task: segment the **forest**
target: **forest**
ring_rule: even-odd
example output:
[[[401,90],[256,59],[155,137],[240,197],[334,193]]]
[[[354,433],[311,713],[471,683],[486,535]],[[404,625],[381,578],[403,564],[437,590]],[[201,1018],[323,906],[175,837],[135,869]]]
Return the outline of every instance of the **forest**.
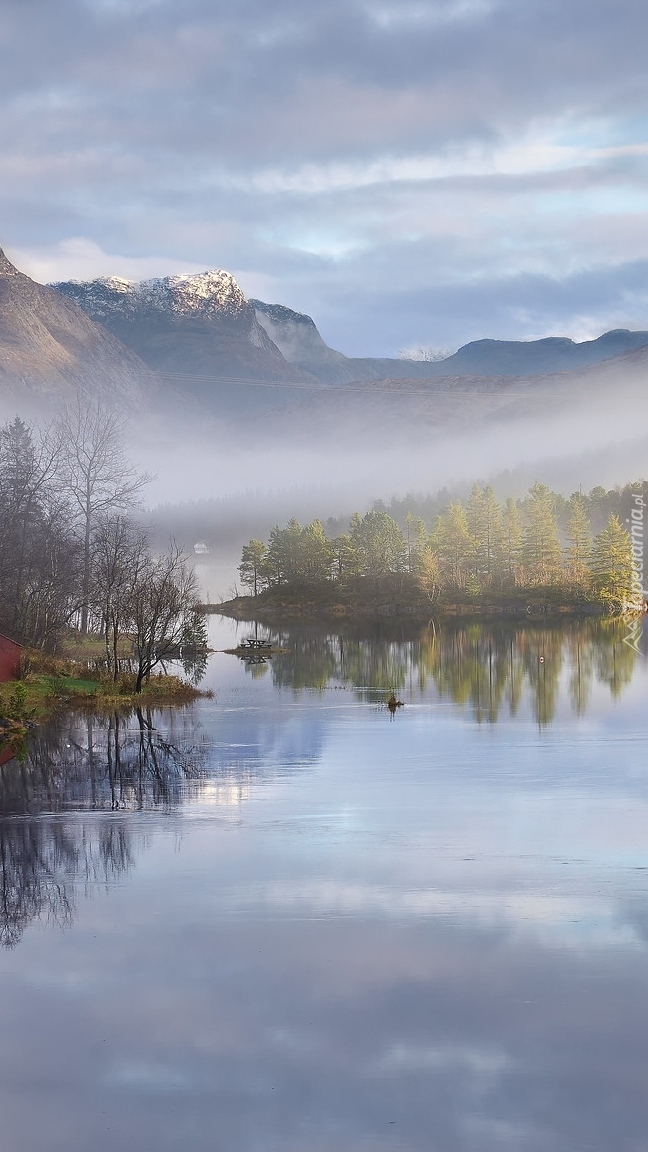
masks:
[[[609,492],[597,487],[588,494],[575,492],[567,499],[537,480],[522,499],[499,502],[491,485],[474,484],[466,501],[453,500],[431,521],[400,506],[401,522],[379,501],[367,514],[353,513],[345,530],[332,536],[319,519],[303,526],[294,518],[283,528],[275,525],[267,542],[252,539],[243,547],[239,569],[241,585],[255,598],[268,591],[334,586],[367,601],[386,588],[404,596],[418,594],[430,602],[495,599],[515,594],[540,592],[564,603],[590,602],[615,612],[643,610],[643,512],[646,494],[643,481]]]

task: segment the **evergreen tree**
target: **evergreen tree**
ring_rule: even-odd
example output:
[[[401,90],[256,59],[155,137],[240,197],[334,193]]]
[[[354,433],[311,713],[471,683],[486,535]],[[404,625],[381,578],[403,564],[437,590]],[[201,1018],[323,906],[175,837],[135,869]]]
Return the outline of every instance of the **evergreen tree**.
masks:
[[[589,572],[588,565],[592,542],[591,527],[585,498],[579,493],[574,493],[569,502],[569,515],[567,523],[567,537],[569,544],[566,556],[567,566],[567,573],[571,584],[583,587],[589,582]]]
[[[506,501],[502,519],[501,570],[502,576],[507,584],[514,584],[517,576],[522,558],[522,521],[519,508],[514,499],[510,497]]]
[[[499,565],[503,532],[501,508],[490,485],[482,489],[476,484],[472,488],[466,508],[466,515],[471,542],[471,568],[474,579],[472,586],[479,590],[490,585]]]
[[[623,607],[633,604],[637,599],[633,589],[636,573],[630,534],[625,530],[616,516],[611,516],[605,529],[595,537],[591,551],[590,568],[593,587],[599,597],[614,606]]]
[[[553,582],[559,574],[562,551],[558,535],[555,507],[555,495],[546,485],[536,482],[529,491],[529,497],[526,502],[527,522],[523,535],[523,556],[527,578],[530,583],[544,585]]]
[[[447,512],[438,518],[433,535],[433,546],[438,556],[443,584],[458,588],[464,587],[472,556],[472,542],[466,513],[461,502],[452,503]]]
[[[330,542],[327,538],[321,521],[317,519],[304,528],[302,532],[300,545],[300,566],[302,578],[309,582],[320,582],[330,578],[333,552]]]
[[[339,579],[353,578],[359,576],[359,560],[357,552],[353,544],[350,534],[344,533],[331,540],[332,566],[335,577]]]
[[[418,574],[425,562],[424,557],[429,545],[428,535],[424,520],[419,516],[415,516],[408,512],[406,517],[407,539],[407,563],[409,574]]]
[[[483,516],[482,551],[484,571],[490,582],[500,569],[501,565],[503,544],[503,526],[502,511],[492,488],[489,484],[483,491]]]
[[[359,574],[371,577],[378,577],[388,573],[402,571],[405,565],[406,546],[400,528],[386,511],[369,511],[363,518],[352,518],[350,536],[351,544],[357,555],[358,568]]]
[[[267,549],[264,543],[253,538],[248,544],[243,547],[241,557],[241,562],[238,568],[242,584],[252,591],[253,596],[257,596],[260,591],[267,585]]]
[[[267,556],[267,570],[270,582],[277,584],[294,581],[299,578],[300,573],[302,528],[296,518],[291,518],[284,529],[280,529],[278,525],[274,526],[270,535]]]
[[[484,530],[485,508],[484,494],[479,485],[475,483],[472,488],[466,506],[466,519],[470,540],[470,568],[472,573],[476,578],[483,571],[484,559]]]

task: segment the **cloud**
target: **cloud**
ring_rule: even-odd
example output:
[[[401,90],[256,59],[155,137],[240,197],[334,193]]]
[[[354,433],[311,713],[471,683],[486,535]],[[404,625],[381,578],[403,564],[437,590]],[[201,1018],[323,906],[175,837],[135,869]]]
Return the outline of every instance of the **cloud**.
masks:
[[[102,251],[99,245],[86,237],[73,237],[53,245],[36,248],[7,249],[7,254],[19,268],[38,282],[47,283],[57,280],[78,279],[88,279],[100,276],[119,275],[135,281],[160,276],[202,271],[202,266],[178,264],[173,268],[167,256],[156,256],[136,257]]]
[[[387,0],[240,1],[189,0],[178,6],[163,0],[60,0],[55,12],[46,0],[6,4],[0,18],[0,222],[0,239],[10,250],[35,252],[31,266],[59,279],[75,264],[90,274],[124,271],[102,254],[118,253],[143,273],[223,266],[276,289],[274,299],[314,314],[333,343],[352,353],[392,353],[409,343],[459,344],[478,335],[529,336],[556,322],[566,331],[587,319],[600,332],[612,314],[624,325],[646,324],[632,294],[619,293],[620,271],[645,258],[648,88],[642,49],[648,14],[639,0],[623,0],[612,13],[603,0],[558,3],[473,0],[395,4]],[[455,315],[424,313],[425,301],[447,293],[462,305]],[[581,289],[608,279],[602,304],[593,311]],[[523,287],[524,305],[511,307],[509,285]],[[544,298],[554,292],[559,319],[546,315]],[[351,295],[355,325],[347,317]],[[82,258],[78,237],[88,241]]]

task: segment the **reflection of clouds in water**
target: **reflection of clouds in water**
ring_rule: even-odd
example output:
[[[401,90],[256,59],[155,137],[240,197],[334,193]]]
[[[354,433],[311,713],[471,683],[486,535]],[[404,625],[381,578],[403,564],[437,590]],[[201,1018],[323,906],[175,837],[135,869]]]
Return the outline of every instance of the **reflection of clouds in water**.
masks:
[[[414,1071],[424,1071],[433,1072],[439,1070],[462,1068],[474,1075],[495,1075],[510,1068],[510,1060],[505,1053],[494,1049],[478,1049],[451,1044],[443,1045],[414,1045],[406,1043],[394,1043],[379,1059],[376,1065],[376,1074],[391,1073],[408,1073]]]
[[[142,932],[125,937],[117,914],[105,930],[115,937],[113,952],[85,937],[85,962],[111,992],[66,1005],[68,1046],[62,1082],[84,1086],[57,1129],[72,1152],[81,1152],[88,1124],[108,1108],[109,1127],[100,1119],[96,1149],[154,1147],[171,1152],[183,1131],[190,1131],[192,1152],[211,1152],[216,1131],[220,1146],[247,1149],[262,1145],[273,1152],[347,1149],[465,1152],[527,1152],[607,1152],[614,1147],[640,1148],[645,1124],[646,1010],[644,957],[608,949],[585,958],[526,938],[504,939],[499,932],[462,929],[446,920],[394,930],[373,920],[321,922],[195,921],[183,909],[182,888],[167,891],[168,921],[154,908],[142,912]],[[20,1131],[36,1147],[48,1146],[39,1109],[25,1115],[22,1096],[10,1094],[3,1121],[8,1142]],[[38,1015],[29,1018],[30,1075],[37,1084],[60,1052],[60,1036],[46,1038]],[[136,996],[113,996],[115,963],[122,978],[137,971]],[[58,938],[47,961],[59,965],[66,957],[65,939]],[[12,1094],[17,1072],[8,1065],[4,1087]],[[0,1024],[6,1023],[7,999],[0,1006]],[[128,938],[128,959],[119,951]]]
[[[217,737],[210,750],[210,769],[214,771],[237,772],[263,771],[264,777],[289,768],[314,763],[320,758],[325,736],[326,724],[325,718],[315,712],[309,715],[278,704],[263,711],[246,708],[216,714],[215,723],[209,725],[209,729]]]
[[[145,1061],[139,1063],[127,1061],[122,1063],[116,1063],[105,1076],[104,1085],[109,1088],[133,1089],[138,1092],[157,1094],[165,1094],[169,1092],[182,1092],[192,1089],[191,1078],[180,1068],[149,1063]]]
[[[314,880],[310,882],[295,881],[288,884],[261,884],[235,896],[239,907],[247,907],[248,914],[296,916],[300,919],[368,918],[399,922],[443,920],[472,929],[493,930],[530,934],[547,945],[576,948],[639,944],[643,939],[625,918],[620,919],[620,894],[610,891],[604,903],[586,882],[580,891],[564,894],[551,894],[497,890],[443,889],[411,890],[368,883],[351,884],[333,881]]]

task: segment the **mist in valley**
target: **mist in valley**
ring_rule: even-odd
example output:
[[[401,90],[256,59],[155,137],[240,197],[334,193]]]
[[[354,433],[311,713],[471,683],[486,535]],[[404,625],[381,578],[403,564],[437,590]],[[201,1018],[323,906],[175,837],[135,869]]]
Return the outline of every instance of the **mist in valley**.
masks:
[[[245,412],[227,420],[157,415],[146,421],[123,420],[130,454],[152,477],[144,495],[142,515],[160,547],[171,535],[191,555],[196,542],[205,542],[210,554],[194,558],[203,594],[214,602],[235,592],[241,546],[252,538],[266,539],[272,527],[294,517],[303,523],[318,517],[330,535],[344,530],[353,511],[366,512],[375,502],[440,494],[439,503],[466,496],[473,482],[492,485],[499,499],[520,498],[537,479],[567,497],[575,491],[622,486],[645,477],[648,452],[648,396],[640,392],[639,365],[626,370],[613,366],[583,372],[576,381],[569,373],[542,380],[513,381],[508,387],[471,389],[463,380],[443,388],[381,384],[380,391],[329,387],[313,413],[307,406],[271,409],[265,420],[251,421]]]

